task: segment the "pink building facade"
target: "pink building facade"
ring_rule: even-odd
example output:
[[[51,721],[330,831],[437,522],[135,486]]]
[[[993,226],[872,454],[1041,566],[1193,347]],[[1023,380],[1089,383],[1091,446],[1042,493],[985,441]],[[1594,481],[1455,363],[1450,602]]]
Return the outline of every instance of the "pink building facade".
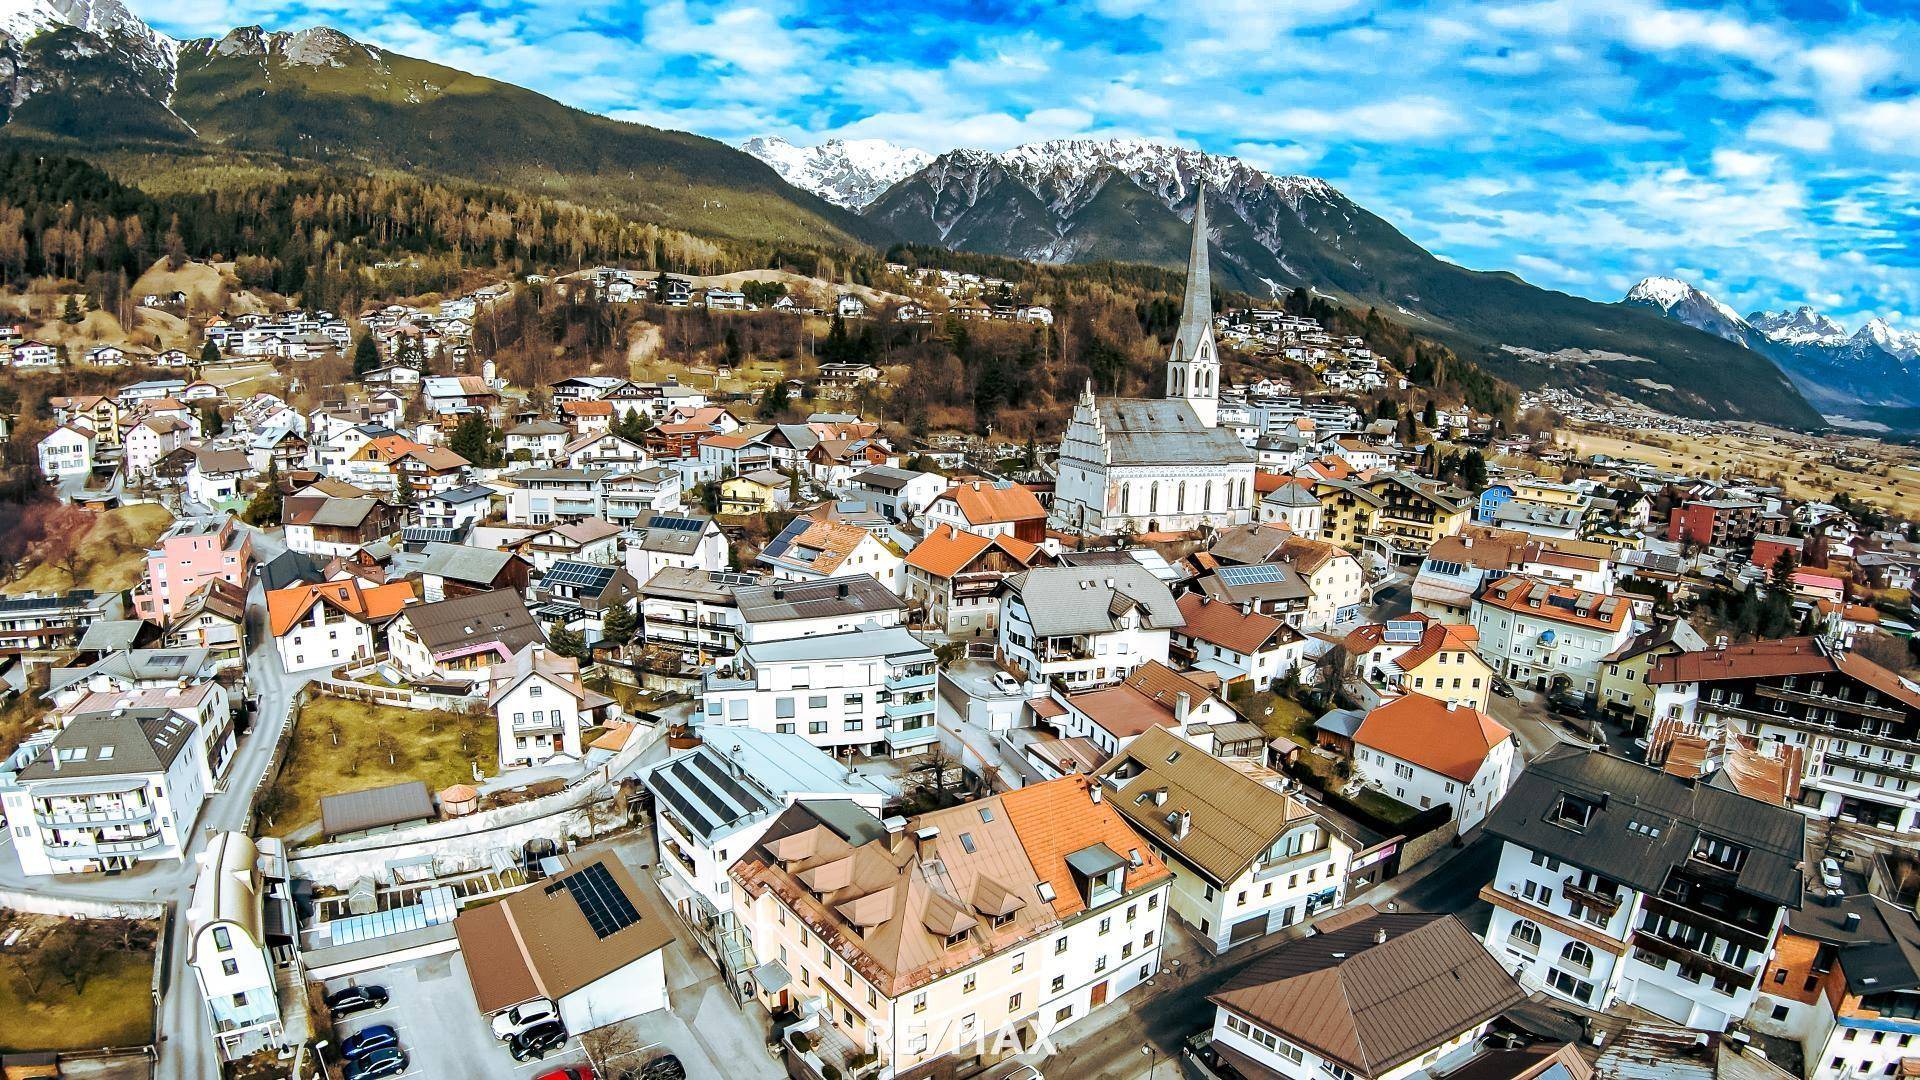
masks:
[[[160,623],[169,622],[182,610],[190,596],[207,581],[218,578],[246,590],[253,561],[250,533],[240,528],[230,515],[217,522],[183,521],[171,528],[147,554],[145,579],[133,594],[134,613],[139,618]]]

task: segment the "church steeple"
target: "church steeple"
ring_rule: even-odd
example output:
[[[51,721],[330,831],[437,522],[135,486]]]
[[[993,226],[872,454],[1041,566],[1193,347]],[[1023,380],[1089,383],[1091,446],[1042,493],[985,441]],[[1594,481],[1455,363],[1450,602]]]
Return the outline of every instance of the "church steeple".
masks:
[[[1204,425],[1211,427],[1217,423],[1219,363],[1212,328],[1212,301],[1204,182],[1196,187],[1193,231],[1188,266],[1182,318],[1168,363],[1166,398],[1188,400]]]

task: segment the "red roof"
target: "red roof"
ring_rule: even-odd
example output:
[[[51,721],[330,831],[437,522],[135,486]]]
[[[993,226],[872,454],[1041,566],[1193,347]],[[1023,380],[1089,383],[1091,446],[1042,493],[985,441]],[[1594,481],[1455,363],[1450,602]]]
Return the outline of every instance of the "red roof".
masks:
[[[1355,746],[1366,746],[1463,783],[1472,782],[1491,751],[1512,734],[1509,730],[1485,712],[1412,692],[1369,711],[1354,735]]]
[[[1280,620],[1257,612],[1243,612],[1234,604],[1222,601],[1214,601],[1200,594],[1188,593],[1179,597],[1177,603],[1186,624],[1177,632],[1189,637],[1241,653],[1255,653],[1274,644],[1276,637],[1284,640],[1291,635],[1286,624]]]
[[[961,514],[972,524],[1007,523],[1045,519],[1046,513],[1032,489],[1016,484],[999,485],[985,482],[975,482],[951,488],[939,498],[953,498]]]

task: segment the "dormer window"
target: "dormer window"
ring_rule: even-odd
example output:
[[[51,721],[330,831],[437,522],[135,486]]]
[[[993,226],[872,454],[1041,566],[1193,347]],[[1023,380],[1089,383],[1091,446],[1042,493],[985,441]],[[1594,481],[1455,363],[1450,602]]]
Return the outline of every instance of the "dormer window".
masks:
[[[1590,822],[1595,811],[1599,808],[1597,803],[1571,794],[1563,794],[1548,815],[1548,820],[1555,824],[1578,831],[1583,831]]]
[[[945,937],[944,942],[945,948],[951,949],[965,942],[969,933],[963,929]]]
[[[1701,833],[1693,853],[1693,858],[1728,871],[1739,871],[1749,853],[1746,847],[1710,834]]]

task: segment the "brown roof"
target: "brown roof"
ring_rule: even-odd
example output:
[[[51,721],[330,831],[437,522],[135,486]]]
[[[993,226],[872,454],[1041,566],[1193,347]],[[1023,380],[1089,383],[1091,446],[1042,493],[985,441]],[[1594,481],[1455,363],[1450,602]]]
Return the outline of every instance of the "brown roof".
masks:
[[[302,584],[266,593],[270,633],[275,637],[285,636],[316,604],[323,604],[370,624],[376,624],[396,614],[415,598],[411,583],[402,581],[371,587],[365,586],[359,578],[351,578],[314,584]]]
[[[1510,731],[1488,714],[1470,707],[1456,705],[1418,693],[1408,693],[1368,712],[1353,736],[1356,745],[1364,745],[1464,783],[1472,782],[1490,752],[1502,742],[1512,736]]]
[[[1123,778],[1111,796],[1115,808],[1162,849],[1174,851],[1221,886],[1234,880],[1255,863],[1289,828],[1316,817],[1310,809],[1291,797],[1256,782],[1238,770],[1166,730],[1154,728],[1131,742],[1101,770],[1101,777]],[[1187,835],[1177,838],[1174,824],[1182,813],[1190,815]]]
[[[1836,670],[1833,660],[1808,637],[1749,642],[1724,648],[1682,653],[1656,658],[1648,680],[1652,684],[1702,682],[1830,672]]]
[[[1210,998],[1213,1002],[1363,1076],[1380,1076],[1520,1003],[1525,997],[1499,963],[1455,916],[1405,912],[1373,914],[1327,930],[1324,923],[1307,937],[1281,945],[1260,957]]]
[[[1190,706],[1197,708],[1210,692],[1209,688],[1157,661],[1150,661],[1137,668],[1121,683],[1114,686],[1068,694],[1065,703],[1119,739],[1130,739],[1154,727],[1168,727],[1176,723],[1174,708],[1180,693],[1188,694]]]
[[[491,1014],[538,997],[557,1001],[667,946],[675,936],[668,917],[637,884],[620,859],[605,852],[558,875],[515,892],[499,902],[467,910],[457,917],[454,924],[479,1010]],[[605,875],[634,908],[639,918],[604,935],[597,934],[568,880],[590,880],[600,874],[592,868],[603,867]]]
[[[1281,620],[1256,612],[1242,612],[1235,604],[1211,600],[1201,594],[1187,593],[1179,597],[1177,603],[1186,623],[1177,633],[1241,653],[1254,653],[1273,645],[1297,638],[1297,633]]]

